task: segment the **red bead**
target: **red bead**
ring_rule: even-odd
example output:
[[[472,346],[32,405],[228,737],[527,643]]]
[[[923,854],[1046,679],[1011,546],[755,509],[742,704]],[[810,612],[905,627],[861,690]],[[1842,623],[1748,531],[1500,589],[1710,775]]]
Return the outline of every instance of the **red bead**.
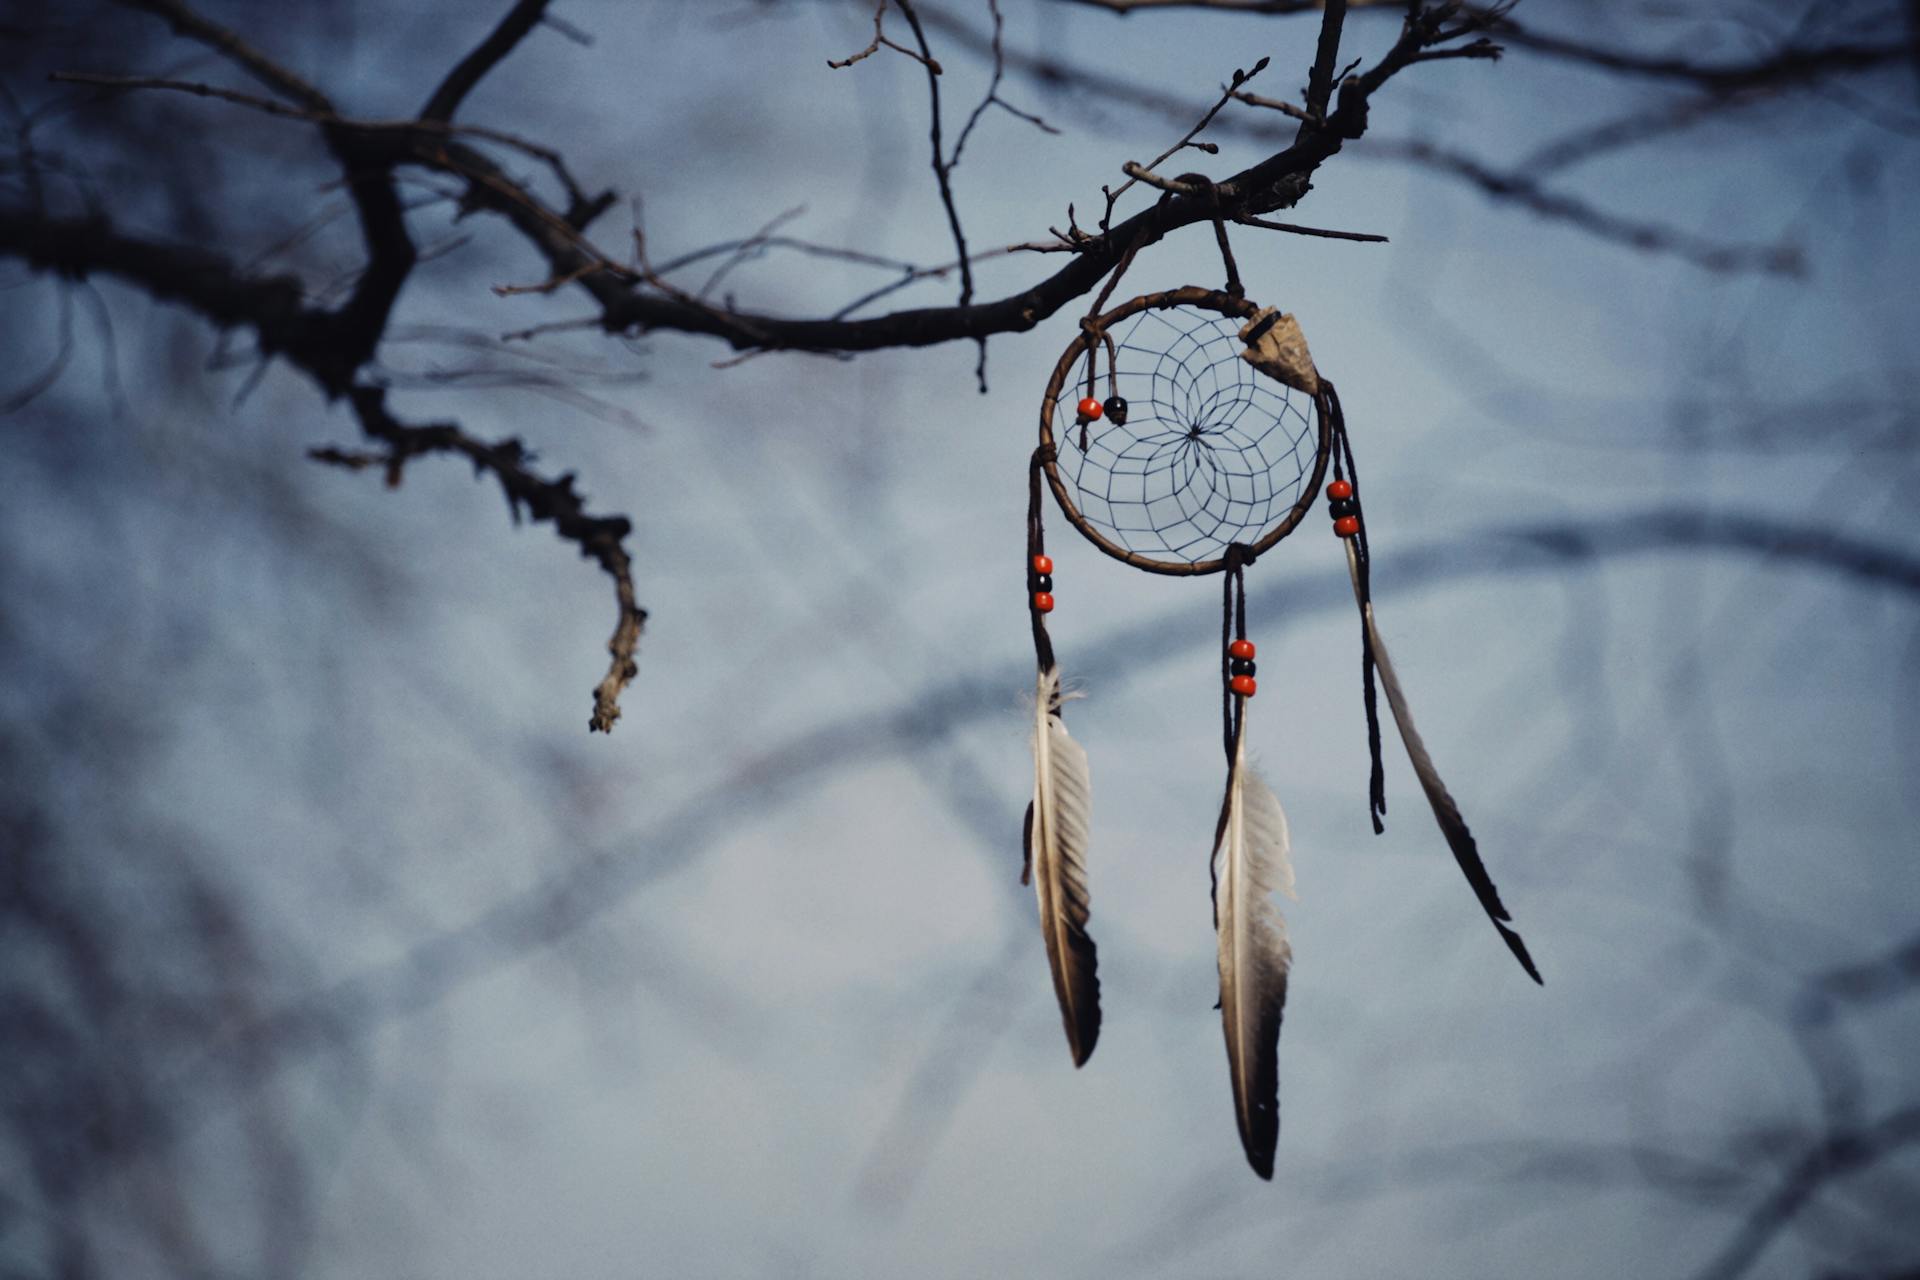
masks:
[[[1353,486],[1345,480],[1335,480],[1328,485],[1325,492],[1329,499],[1342,500],[1350,498],[1353,493]]]
[[[1053,570],[1053,561],[1045,555],[1035,555],[1032,560],[1034,572],[1038,574],[1051,574]]]
[[[1347,516],[1337,519],[1334,523],[1334,530],[1338,536],[1345,538],[1355,536],[1360,528],[1360,522],[1357,516]]]
[[[1096,420],[1102,417],[1103,409],[1101,402],[1093,397],[1089,396],[1080,400],[1077,407],[1079,416],[1084,419],[1091,420]]]
[[[1229,656],[1238,659],[1253,659],[1256,655],[1256,647],[1253,642],[1243,639],[1236,639],[1229,644]]]
[[[1039,592],[1033,595],[1033,605],[1036,610],[1042,613],[1047,613],[1052,611],[1054,607],[1054,599],[1051,593]]]
[[[1254,677],[1244,676],[1236,676],[1231,679],[1230,686],[1234,693],[1246,697],[1254,696],[1257,690],[1257,683]]]

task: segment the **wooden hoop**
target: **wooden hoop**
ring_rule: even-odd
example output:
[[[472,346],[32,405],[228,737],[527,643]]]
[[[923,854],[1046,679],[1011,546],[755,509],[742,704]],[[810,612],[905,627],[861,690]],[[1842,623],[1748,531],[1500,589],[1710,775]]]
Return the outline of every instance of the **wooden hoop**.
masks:
[[[1165,575],[1194,576],[1218,572],[1226,567],[1226,558],[1195,562],[1159,560],[1116,544],[1091,524],[1075,503],[1055,463],[1059,446],[1053,437],[1052,424],[1061,395],[1067,389],[1075,365],[1085,357],[1093,341],[1106,341],[1109,327],[1144,311],[1189,306],[1244,320],[1253,318],[1260,309],[1255,303],[1218,291],[1191,286],[1132,298],[1103,315],[1082,322],[1082,330],[1063,353],[1046,388],[1040,412],[1039,437],[1047,481],[1064,516],[1091,543],[1110,556],[1136,568]],[[1312,473],[1295,505],[1250,548],[1254,555],[1262,554],[1294,530],[1318,495],[1327,469],[1331,446],[1331,422],[1323,396],[1313,396],[1317,426],[1317,445]]]

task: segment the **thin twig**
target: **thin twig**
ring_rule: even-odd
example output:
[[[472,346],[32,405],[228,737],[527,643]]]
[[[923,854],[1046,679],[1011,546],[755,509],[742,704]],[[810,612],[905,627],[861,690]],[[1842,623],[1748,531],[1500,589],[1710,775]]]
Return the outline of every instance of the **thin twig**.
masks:
[[[503,216],[545,256],[550,276],[565,275],[589,261],[607,261],[609,268],[581,275],[575,285],[590,294],[599,310],[599,326],[615,334],[662,328],[717,336],[739,350],[762,349],[844,352],[918,346],[1028,329],[1098,286],[1128,249],[1148,246],[1185,226],[1212,219],[1216,210],[1191,200],[1160,201],[1096,237],[1062,240],[1071,260],[1057,270],[1000,298],[965,306],[919,308],[864,318],[790,318],[730,312],[657,290],[590,244],[574,226],[473,148],[450,136],[430,147],[404,140],[393,151],[398,162],[457,176],[467,185],[462,198],[469,207]],[[1262,216],[1289,206],[1305,192],[1308,177],[1348,139],[1364,132],[1367,97],[1411,60],[1433,33],[1423,29],[1406,29],[1373,69],[1350,79],[1340,91],[1339,126],[1272,154],[1217,184],[1223,212]],[[43,219],[48,225],[27,232],[29,242],[44,243],[49,236],[72,269],[128,270],[137,278],[152,273],[111,253],[103,258],[89,239],[101,226]],[[225,307],[230,281],[223,279],[189,288],[191,294]],[[1041,63],[1008,51],[1008,67]],[[254,323],[254,312],[245,311],[227,323]],[[282,322],[262,317],[277,333]]]
[[[1258,218],[1248,215],[1240,215],[1233,220],[1244,225],[1305,236],[1371,243],[1389,243],[1389,238],[1384,235],[1318,228]]]
[[[573,177],[559,151],[501,130],[475,125],[456,125],[443,120],[417,119],[370,120],[343,116],[332,111],[290,107],[274,100],[203,83],[152,77],[57,71],[48,75],[51,81],[122,90],[152,89],[185,93],[244,106],[271,116],[356,132],[444,137],[461,136],[492,142],[517,150],[547,165],[575,204],[590,204],[604,197],[589,199]]]
[[[692,294],[665,280],[651,264],[648,254],[643,222],[640,215],[640,203],[637,198],[634,203],[634,219],[631,235],[635,261],[639,264],[638,279],[656,289],[673,301],[719,315],[731,315],[736,314],[713,307],[703,299]],[[755,327],[751,321],[742,321],[746,332],[755,336]],[[763,341],[755,341],[754,346],[768,345]]]
[[[656,266],[655,270],[664,275],[713,257],[735,253],[743,248],[786,249],[808,256],[891,270],[916,270],[916,264],[855,249],[818,243],[790,236],[766,235],[720,242],[690,251]]]
[[[602,263],[589,261],[572,270],[533,285],[493,285],[491,291],[497,296],[503,297],[533,294],[549,294],[594,272],[602,269]]]
[[[1303,108],[1285,101],[1266,97],[1248,92],[1240,91],[1230,94],[1234,100],[1253,106],[1274,110],[1296,120],[1305,121],[1311,119]]]
[[[501,342],[527,341],[546,334],[604,328],[602,316],[596,314],[567,320],[548,322],[520,330],[507,332],[500,335]]]
[[[752,236],[741,242],[728,259],[715,269],[694,296],[705,300],[725,277],[735,268],[759,251],[778,228],[805,212],[805,205],[792,207],[778,214],[766,223]]]
[[[913,31],[921,53],[920,60],[926,68],[929,88],[931,163],[957,253],[961,276],[959,305],[965,307],[971,303],[974,288],[968,252],[950,181],[950,163],[943,157],[941,99],[939,89],[940,64],[933,60],[920,19],[910,0],[895,0]]]
[[[858,63],[885,46],[924,64],[932,75],[942,74],[941,66],[924,52],[918,52],[897,43],[884,34],[884,15],[888,0],[878,0],[874,14],[874,38],[866,47],[842,60],[828,60],[828,66],[833,69],[843,69]]]
[[[311,112],[333,114],[334,108],[329,98],[317,88],[246,42],[235,33],[204,18],[179,0],[116,0],[123,6],[152,14],[169,22],[176,34],[205,44],[247,72],[271,90]]]
[[[987,92],[971,114],[955,142],[948,167],[957,167],[966,143],[977,124],[989,107],[997,104],[1009,113],[1049,134],[1058,135],[1060,131],[1035,114],[1029,113],[1012,106],[999,96],[998,92],[1005,70],[1005,61],[1002,40],[1004,22],[998,0],[988,0],[992,22],[991,50],[992,70]]]
[[[1190,197],[1202,197],[1212,189],[1212,182],[1204,180],[1193,180],[1199,175],[1184,175],[1179,178],[1166,178],[1133,161],[1126,161],[1121,168],[1130,178],[1129,186],[1134,182],[1139,182],[1171,194]]]
[[[1324,0],[1072,0],[1072,2],[1121,14],[1156,9],[1204,9],[1226,12],[1283,15],[1315,12],[1323,8]],[[1351,7],[1391,7],[1405,0],[1349,0]]]
[[[1155,169],[1170,156],[1192,144],[1192,140],[1207,127],[1218,113],[1243,85],[1258,75],[1269,65],[1270,59],[1263,56],[1249,72],[1237,69],[1233,72],[1229,86],[1193,127],[1175,144],[1143,166],[1130,161],[1123,165],[1123,171],[1129,174],[1129,182],[1106,194],[1106,209],[1100,222],[1103,232],[1109,231],[1112,211],[1117,201],[1137,181],[1144,181],[1135,170],[1150,171]],[[1159,186],[1158,181],[1149,184]]]

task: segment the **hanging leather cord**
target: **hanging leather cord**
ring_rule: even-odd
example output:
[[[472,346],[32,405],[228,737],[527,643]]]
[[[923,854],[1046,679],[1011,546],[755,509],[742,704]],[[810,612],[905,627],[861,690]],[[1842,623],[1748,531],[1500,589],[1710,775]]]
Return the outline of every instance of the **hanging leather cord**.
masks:
[[[1220,650],[1223,706],[1223,736],[1225,753],[1230,769],[1236,757],[1241,723],[1242,701],[1231,691],[1230,648],[1232,641],[1247,639],[1244,568],[1254,562],[1255,554],[1246,543],[1232,543],[1224,551],[1222,637]]]
[[[1363,503],[1348,432],[1338,394],[1332,382],[1321,379],[1321,394],[1331,426],[1333,439],[1332,456],[1334,479],[1347,481],[1353,489],[1358,530],[1353,539],[1357,572],[1356,588],[1361,616],[1363,691],[1370,759],[1369,812],[1376,835],[1384,830],[1383,817],[1386,811],[1381,727],[1379,722],[1375,658],[1370,630],[1366,625],[1366,609],[1371,604],[1370,559]]]
[[[1245,297],[1245,291],[1234,256],[1231,249],[1217,186],[1209,182],[1207,186],[1209,199],[1213,209],[1212,221],[1218,247],[1222,257],[1226,275],[1225,292],[1230,296],[1237,299]]]
[[[1026,575],[1027,597],[1037,663],[1042,672],[1053,669],[1057,663],[1045,624],[1044,617],[1036,602],[1039,586],[1036,558],[1044,554],[1043,501],[1044,467],[1057,456],[1053,446],[1043,445],[1036,448],[1030,461],[1029,476],[1029,501],[1027,519],[1027,552]]]
[[[1234,771],[1243,724],[1243,700],[1231,691],[1230,646],[1233,640],[1247,638],[1244,568],[1256,559],[1252,548],[1245,543],[1231,543],[1224,552],[1221,660],[1223,710],[1223,744],[1227,761],[1227,782],[1212,848],[1218,849],[1225,831],[1234,779]],[[1218,928],[1218,869],[1210,855],[1209,872],[1213,898],[1214,926]]]

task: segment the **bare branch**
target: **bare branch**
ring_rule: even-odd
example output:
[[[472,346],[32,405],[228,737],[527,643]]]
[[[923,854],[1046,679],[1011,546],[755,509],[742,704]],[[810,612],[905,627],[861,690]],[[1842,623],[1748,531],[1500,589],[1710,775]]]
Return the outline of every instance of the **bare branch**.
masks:
[[[1572,196],[1547,190],[1528,174],[1494,171],[1471,157],[1417,141],[1375,141],[1368,152],[1393,156],[1463,179],[1497,199],[1519,204],[1538,214],[1570,224],[1601,238],[1638,249],[1672,254],[1707,270],[1722,272],[1758,271],[1781,276],[1796,276],[1805,273],[1804,257],[1793,245],[1731,245],[1701,238],[1677,229],[1632,220],[1602,211]]]
[[[1334,85],[1334,69],[1337,61],[1346,9],[1346,0],[1327,0],[1319,32],[1315,57],[1308,81],[1305,110],[1310,122],[1323,119],[1326,115]],[[1308,122],[1303,122],[1302,129],[1308,128]]]
[[[518,0],[491,33],[454,68],[436,89],[421,110],[421,119],[445,122],[451,119],[464,99],[486,74],[508,55],[543,17],[550,0]]]
[[[55,354],[42,371],[13,393],[0,400],[0,416],[7,416],[24,409],[58,382],[70,362],[74,346],[72,301],[69,291],[63,289],[58,292],[59,318],[57,324],[57,340]]]
[[[1260,215],[1291,205],[1305,192],[1307,176],[1351,138],[1364,133],[1366,99],[1384,82],[1407,65],[1435,34],[1430,28],[1410,24],[1378,65],[1345,83],[1328,127],[1213,186],[1213,200],[1177,197],[1163,200],[1079,245],[1072,261],[1051,276],[1015,294],[985,303],[903,311],[865,319],[790,319],[724,311],[685,297],[639,290],[615,271],[589,274],[578,281],[603,308],[603,324],[613,332],[665,328],[716,335],[740,350],[766,348],[822,352],[920,346],[1029,329],[1073,299],[1095,288],[1124,257],[1187,225],[1242,214]],[[475,184],[468,194],[473,204],[504,215],[541,250],[555,276],[574,270],[595,253],[533,196],[506,178],[484,157],[454,143],[441,154],[413,156],[416,163],[462,175]]]
[[[845,61],[828,63],[833,68],[845,67],[868,56],[883,45],[911,56],[925,68],[929,86],[931,163],[943,209],[955,245],[960,276],[959,307],[966,308],[972,303],[974,284],[967,245],[951,186],[950,171],[957,162],[967,136],[977,119],[994,98],[993,87],[967,123],[951,157],[945,154],[942,133],[942,115],[939,79],[943,68],[932,56],[921,20],[910,0],[894,0],[913,32],[919,51],[904,48],[884,36],[883,23],[887,0],[879,0],[874,16],[874,41],[866,48]],[[975,374],[981,391],[985,393],[986,334],[973,335],[980,349]],[[999,27],[997,3],[993,10],[997,44]],[[997,61],[992,85],[997,87],[1000,65]]]
[[[1275,110],[1295,120],[1305,121],[1311,118],[1304,109],[1288,102],[1242,91],[1236,91],[1231,95],[1235,100],[1254,106]]]
[[[1888,953],[1874,959],[1829,970],[1814,983],[1814,990],[1821,999],[1852,1004],[1878,1003],[1900,995],[1911,994],[1920,986],[1920,935],[1914,935]]]
[[[1212,188],[1212,183],[1205,181],[1192,181],[1185,178],[1168,179],[1156,174],[1152,170],[1133,161],[1123,163],[1122,170],[1133,180],[1172,194],[1197,198],[1206,196]]]
[[[393,168],[424,154],[435,158],[430,166],[461,174],[475,191],[500,183],[504,198],[524,199],[545,226],[578,242],[579,232],[500,175],[496,166],[450,138],[452,131],[442,120],[387,129],[364,129],[342,120],[323,94],[299,92],[302,83],[240,40],[171,0],[139,1],[138,6],[163,13],[197,38],[225,52],[295,102],[317,125],[343,170],[369,257],[350,296],[337,310],[319,310],[305,303],[298,286],[286,281],[256,282],[213,255],[159,249],[117,236],[100,220],[77,223],[41,218],[14,229],[0,216],[0,244],[22,247],[30,265],[51,266],[77,279],[99,269],[146,281],[156,297],[179,297],[224,323],[254,326],[263,354],[283,354],[315,378],[328,396],[349,396],[368,435],[386,446],[389,483],[397,483],[406,458],[428,451],[459,451],[500,479],[517,519],[523,511],[554,524],[613,576],[621,612],[609,647],[614,660],[597,690],[590,728],[608,732],[619,715],[618,696],[635,673],[634,655],[644,614],[634,601],[630,564],[621,542],[630,526],[623,517],[588,518],[571,488],[572,478],[546,482],[520,466],[525,454],[516,441],[487,447],[448,424],[410,428],[385,411],[384,390],[355,381],[377,350],[400,291],[418,259],[393,178]],[[184,89],[282,115],[291,114],[279,104],[205,86]],[[335,450],[320,456],[337,463],[364,466],[365,457]]]
[[[569,284],[573,283],[593,272],[603,269],[603,264],[596,262],[588,262],[573,270],[533,285],[493,285],[492,292],[497,296],[504,297],[531,294],[550,294]]]
[[[313,85],[256,49],[233,32],[200,16],[180,0],[116,0],[126,7],[149,13],[166,20],[177,34],[208,46],[247,72],[271,90],[308,111],[329,114],[335,110],[329,98]]]
[[[1920,1107],[1908,1107],[1860,1129],[1833,1132],[1795,1164],[1769,1195],[1751,1209],[1738,1232],[1706,1266],[1696,1273],[1700,1280],[1736,1280],[1748,1272],[1770,1243],[1791,1225],[1792,1221],[1820,1191],[1839,1179],[1920,1142]]]
[[[1710,119],[1762,101],[1767,95],[1755,91],[1704,95],[1676,103],[1662,103],[1643,111],[1638,111],[1566,135],[1534,151],[1517,165],[1519,171],[1537,177],[1578,165],[1596,157],[1682,132]]]
[[[1131,12],[1158,9],[1205,9],[1230,12],[1284,15],[1319,11],[1326,0],[1072,0],[1072,2],[1125,15]],[[1350,7],[1390,7],[1395,0],[1347,0]]]
[[[1714,270],[1777,270],[1799,257],[1790,247],[1730,245],[1663,226],[1617,217],[1578,200],[1548,192],[1526,177],[1496,173],[1475,162],[1454,166],[1409,153],[1410,142],[1377,141],[1356,153],[1360,157],[1387,158],[1425,163],[1437,173],[1470,183],[1495,200],[1521,204],[1533,213],[1635,248],[1674,255]],[[1008,67],[1049,84],[1074,84],[1113,102],[1172,118],[1188,117],[1195,107],[1183,100],[1096,69],[1018,50],[1006,51]],[[1230,115],[1220,118],[1213,127],[1265,142],[1279,141],[1276,131],[1258,122]],[[961,23],[929,14],[929,22],[937,21],[950,39],[984,51],[984,38]],[[1304,109],[1248,94],[1242,100],[1304,120]],[[1071,238],[1067,241],[1077,249],[1082,242]]]
[[[104,219],[64,219],[0,210],[0,249],[23,260],[29,267],[76,280],[103,273],[135,285],[158,300],[183,303],[221,328],[244,326],[254,328],[263,353],[284,354],[304,368],[329,319],[326,312],[306,306],[301,283],[289,276],[254,277],[241,273],[224,257],[196,246],[176,245],[118,234]]]
[[[1226,103],[1232,99],[1240,86],[1252,80],[1269,65],[1270,59],[1263,56],[1250,71],[1234,70],[1228,87],[1221,97],[1179,141],[1142,167],[1130,161],[1123,164],[1123,172],[1130,174],[1129,182],[1106,194],[1106,211],[1101,220],[1102,231],[1108,230],[1112,211],[1119,198],[1130,188],[1134,181],[1142,180],[1134,170],[1153,170],[1170,157],[1184,148],[1194,145],[1193,139],[1208,126]],[[1159,181],[1149,184],[1159,186]]]
[[[1247,216],[1242,216],[1235,219],[1239,224],[1304,236],[1372,243],[1389,243],[1389,238],[1385,235],[1309,227],[1291,223],[1274,221]]]
[[[558,151],[506,131],[477,125],[458,125],[439,120],[372,120],[343,116],[334,112],[289,107],[273,100],[212,85],[164,78],[77,72],[53,72],[49,78],[56,82],[88,85],[117,90],[152,89],[179,92],[241,105],[274,117],[365,133],[420,134],[423,138],[463,136],[491,142],[517,150],[547,165],[565,190],[572,208],[565,219],[582,229],[603,211],[614,197],[610,191],[589,199],[576,181]],[[584,217],[576,215],[576,210],[590,210]]]
[[[586,243],[562,215],[552,211],[479,152],[450,139],[431,147],[399,135],[389,140],[402,161],[458,176],[468,183],[467,203],[507,217],[547,258],[550,279],[566,276],[595,261],[610,268],[574,277],[602,309],[602,324],[615,331],[667,328],[717,335],[740,351],[767,348],[816,351],[854,351],[924,345],[1028,329],[1104,279],[1129,247],[1143,247],[1184,226],[1215,217],[1256,216],[1291,205],[1305,190],[1305,178],[1349,137],[1364,131],[1366,97],[1396,71],[1410,64],[1434,33],[1409,27],[1374,70],[1349,80],[1339,94],[1338,127],[1321,130],[1215,186],[1221,209],[1187,196],[1162,200],[1101,236],[1073,242],[1074,259],[1052,275],[1023,290],[996,300],[955,307],[918,309],[867,318],[786,319],[724,311],[682,296],[635,288],[630,274]],[[1577,219],[1584,210],[1557,198],[1533,202],[1541,211]],[[1623,242],[1664,247],[1664,237],[1616,227]],[[1055,64],[1026,59],[1045,75],[1078,75]],[[1732,261],[1746,265],[1752,256],[1735,253]],[[1508,184],[1494,183],[1497,192],[1513,193]],[[1137,100],[1138,86],[1123,90]]]
[[[594,559],[615,582],[618,618],[608,646],[612,659],[608,672],[595,690],[590,730],[609,733],[621,713],[618,697],[637,672],[635,654],[647,613],[636,602],[629,556],[623,544],[632,524],[626,517],[587,515],[570,473],[550,481],[528,469],[532,454],[515,438],[491,444],[473,438],[451,423],[412,425],[401,422],[386,408],[384,389],[359,385],[348,397],[368,437],[384,447],[375,454],[324,448],[309,451],[315,460],[356,470],[377,465],[383,469],[388,487],[399,487],[406,464],[413,458],[433,453],[451,453],[467,458],[478,472],[491,473],[504,492],[514,518],[553,523],[559,536],[578,545],[583,556]]]
[[[1777,89],[1805,83],[1830,74],[1873,70],[1907,59],[1912,46],[1902,41],[1868,44],[1843,44],[1812,48],[1792,46],[1747,62],[1704,65],[1682,58],[1653,56],[1595,46],[1574,39],[1532,31],[1502,13],[1492,25],[1500,39],[1513,46],[1606,71],[1689,83],[1714,92],[1733,92],[1764,87]]]
[[[833,69],[845,69],[867,58],[884,46],[924,64],[932,75],[942,74],[941,66],[926,54],[901,45],[884,35],[884,15],[888,0],[878,0],[874,14],[874,38],[867,46],[842,60],[828,60],[828,66]]]
[[[992,106],[997,105],[1016,117],[1048,133],[1057,135],[1060,131],[1035,114],[1025,112],[1002,99],[997,93],[1005,72],[1005,61],[1002,41],[1004,22],[998,0],[988,0],[992,22],[991,51],[992,70],[987,92],[970,116],[955,142],[948,167],[957,167],[966,143],[984,113]]]
[[[756,253],[768,240],[779,227],[805,212],[805,205],[788,208],[764,224],[754,235],[739,243],[724,262],[710,274],[695,296],[704,301],[728,274]]]
[[[940,66],[932,57],[921,22],[910,0],[895,0],[912,29],[920,50],[919,61],[926,67],[929,88],[931,163],[960,264],[961,282],[959,305],[964,308],[971,303],[974,287],[965,239],[952,191],[950,179],[951,164],[943,154],[941,107],[938,76],[942,73]]]

